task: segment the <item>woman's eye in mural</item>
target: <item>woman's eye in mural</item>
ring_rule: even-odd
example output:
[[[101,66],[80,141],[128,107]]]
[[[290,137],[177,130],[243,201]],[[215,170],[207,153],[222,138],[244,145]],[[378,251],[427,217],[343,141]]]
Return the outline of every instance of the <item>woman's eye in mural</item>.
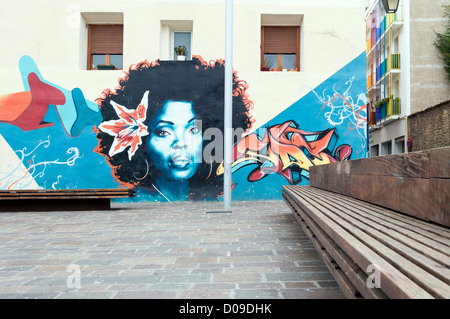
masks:
[[[201,131],[200,127],[196,124],[195,124],[189,128],[189,132],[193,135],[196,135],[200,133]]]
[[[156,128],[154,132],[156,136],[161,137],[166,137],[170,135],[171,135],[170,130],[162,128],[158,128],[157,130]]]

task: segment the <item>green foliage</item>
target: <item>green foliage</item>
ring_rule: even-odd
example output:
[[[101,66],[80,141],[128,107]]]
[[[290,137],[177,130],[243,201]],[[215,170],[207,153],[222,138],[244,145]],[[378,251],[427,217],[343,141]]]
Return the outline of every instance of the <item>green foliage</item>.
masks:
[[[390,96],[377,101],[375,104],[375,107],[379,107],[384,104],[388,103],[388,101],[394,99],[393,95],[391,94]],[[395,100],[399,100],[399,98],[395,98]]]
[[[177,55],[186,55],[187,51],[187,49],[185,45],[181,45],[174,48],[174,49]]]
[[[272,61],[264,60],[263,67],[270,68],[268,69],[272,68],[273,64]]]
[[[441,58],[444,63],[444,68],[447,73],[447,78],[450,83],[450,5],[445,5],[444,7],[443,5],[444,11],[444,16],[448,17],[447,25],[444,33],[437,33],[436,31],[436,37],[435,44],[440,51],[442,55]]]

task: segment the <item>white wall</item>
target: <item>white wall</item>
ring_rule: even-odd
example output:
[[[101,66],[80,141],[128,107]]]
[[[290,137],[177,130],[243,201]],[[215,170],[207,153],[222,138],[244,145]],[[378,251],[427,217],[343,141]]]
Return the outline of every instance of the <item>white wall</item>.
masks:
[[[161,31],[161,20],[193,20],[193,54],[202,56],[206,60],[225,58],[225,0],[192,0],[165,1],[137,0],[99,0],[95,1],[81,0],[24,0],[18,1],[2,0],[0,6],[0,28],[3,42],[8,44],[7,50],[2,49],[0,65],[3,80],[0,89],[0,95],[24,91],[17,62],[22,55],[31,55],[45,79],[69,90],[79,86],[87,99],[95,100],[105,88],[115,88],[118,79],[124,75],[122,71],[104,71],[86,70],[87,31],[85,22],[79,12],[123,12],[124,32],[124,71],[130,66],[146,59],[152,61],[160,58],[167,40],[160,37],[168,32]],[[255,102],[254,117],[256,121],[254,129],[269,120],[306,94],[307,90],[300,91],[301,86],[315,87],[352,60],[365,50],[365,23],[364,19],[366,0],[234,0],[234,67],[240,78],[248,82],[250,99]],[[260,72],[260,40],[261,14],[303,14],[301,45],[301,72]]]

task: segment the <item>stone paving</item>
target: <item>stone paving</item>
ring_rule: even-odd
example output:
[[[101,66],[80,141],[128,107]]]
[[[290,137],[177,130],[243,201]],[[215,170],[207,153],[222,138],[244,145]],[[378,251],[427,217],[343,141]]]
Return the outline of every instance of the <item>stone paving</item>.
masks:
[[[231,212],[223,212],[223,203],[113,203],[110,211],[72,211],[0,213],[0,298],[21,299],[29,298],[42,299],[76,298],[89,299],[144,299],[301,299],[340,299],[345,297],[284,201],[233,202]]]

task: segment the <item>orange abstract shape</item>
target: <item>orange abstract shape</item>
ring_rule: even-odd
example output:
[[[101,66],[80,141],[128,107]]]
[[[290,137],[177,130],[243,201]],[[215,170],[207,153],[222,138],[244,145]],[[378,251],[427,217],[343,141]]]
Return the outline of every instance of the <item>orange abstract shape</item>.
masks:
[[[44,122],[43,120],[47,112],[49,105],[63,105],[66,100],[64,94],[58,89],[41,81],[35,73],[30,73],[28,77],[28,82],[30,87],[30,91],[16,94],[12,94],[11,98],[4,99],[0,108],[0,122],[2,122],[14,125],[25,131],[37,129],[54,125],[54,123]],[[15,101],[11,104],[3,104],[7,101],[11,101]],[[31,100],[29,97],[31,94]]]
[[[9,94],[0,96],[0,121],[15,121],[26,109],[30,105],[32,100],[32,96],[30,91],[22,92]]]

